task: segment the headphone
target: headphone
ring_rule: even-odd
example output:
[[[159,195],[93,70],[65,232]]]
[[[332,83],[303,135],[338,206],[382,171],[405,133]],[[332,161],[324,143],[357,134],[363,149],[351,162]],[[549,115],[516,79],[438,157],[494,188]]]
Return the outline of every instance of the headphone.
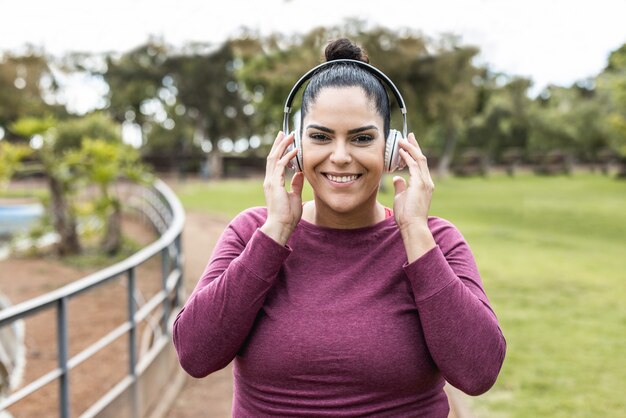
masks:
[[[304,83],[315,75],[321,68],[341,62],[352,63],[362,68],[370,73],[389,87],[396,99],[403,116],[403,126],[402,133],[394,129],[390,129],[385,145],[384,166],[384,172],[392,172],[399,168],[403,163],[399,154],[399,141],[406,141],[407,133],[407,124],[406,107],[403,99],[398,89],[393,83],[384,73],[373,66],[365,62],[351,59],[339,59],[322,63],[313,68],[306,73],[296,82],[288,96],[284,107],[283,132],[289,132],[289,115],[291,111],[293,101],[296,94]],[[298,149],[297,155],[289,162],[289,167],[298,171],[303,171],[303,166],[300,128],[297,123],[294,135],[294,140],[287,149],[286,153],[292,151],[294,147]]]

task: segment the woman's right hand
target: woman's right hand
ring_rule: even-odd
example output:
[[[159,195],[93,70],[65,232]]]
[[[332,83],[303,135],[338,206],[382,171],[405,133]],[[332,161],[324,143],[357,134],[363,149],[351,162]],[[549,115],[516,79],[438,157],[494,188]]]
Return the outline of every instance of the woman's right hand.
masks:
[[[304,176],[302,172],[295,173],[291,181],[291,192],[287,191],[285,187],[285,170],[290,160],[296,156],[298,150],[294,149],[285,154],[286,149],[294,140],[293,135],[286,136],[283,132],[279,132],[267,158],[266,173],[264,183],[264,191],[267,209],[267,218],[265,224],[259,229],[281,245],[285,245],[288,239],[302,217],[302,192],[304,181]]]

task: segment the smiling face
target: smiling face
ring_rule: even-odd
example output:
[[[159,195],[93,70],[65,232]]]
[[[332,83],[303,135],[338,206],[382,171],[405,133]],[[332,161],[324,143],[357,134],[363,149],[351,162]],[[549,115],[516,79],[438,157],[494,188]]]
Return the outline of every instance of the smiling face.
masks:
[[[322,90],[310,107],[303,121],[302,148],[303,172],[314,190],[316,213],[327,214],[333,217],[360,216],[368,217],[375,213],[377,205],[376,197],[383,170],[383,161],[385,144],[383,119],[361,87],[327,87]]]

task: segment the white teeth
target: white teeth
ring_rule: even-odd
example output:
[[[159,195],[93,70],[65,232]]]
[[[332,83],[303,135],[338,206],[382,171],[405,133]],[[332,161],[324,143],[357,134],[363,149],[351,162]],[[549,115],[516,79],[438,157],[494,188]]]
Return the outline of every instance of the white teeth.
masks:
[[[357,179],[359,175],[341,176],[335,176],[328,174],[325,175],[332,181],[340,183],[344,183],[353,181]]]

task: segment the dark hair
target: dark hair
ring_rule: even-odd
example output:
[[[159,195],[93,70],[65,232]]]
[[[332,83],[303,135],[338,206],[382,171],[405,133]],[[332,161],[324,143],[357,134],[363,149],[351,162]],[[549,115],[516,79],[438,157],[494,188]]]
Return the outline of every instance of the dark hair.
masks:
[[[378,113],[383,117],[384,125],[384,138],[388,137],[390,126],[390,107],[388,95],[382,82],[374,75],[356,64],[347,62],[338,62],[337,64],[329,65],[322,68],[315,74],[311,78],[303,93],[301,111],[301,130],[303,120],[309,108],[317,98],[321,90],[327,87],[350,87],[357,86],[362,88],[368,98],[373,102]],[[351,59],[369,63],[369,58],[363,49],[346,38],[330,41],[325,50],[325,57],[327,62],[339,59]]]

